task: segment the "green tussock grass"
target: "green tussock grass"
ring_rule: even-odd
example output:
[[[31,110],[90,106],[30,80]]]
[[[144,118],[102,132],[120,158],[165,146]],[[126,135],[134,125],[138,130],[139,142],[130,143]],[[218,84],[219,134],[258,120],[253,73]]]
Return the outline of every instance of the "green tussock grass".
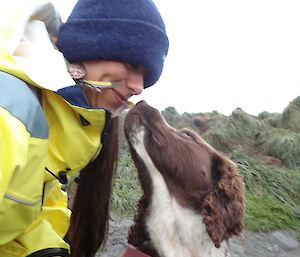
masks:
[[[138,174],[129,154],[123,153],[119,161],[119,165],[115,179],[114,184],[111,209],[117,216],[122,217],[127,216],[131,216],[135,213],[136,209],[136,204],[138,200],[142,193],[138,178]]]
[[[300,169],[289,170],[273,166],[265,165],[255,159],[248,156],[241,150],[237,150],[230,153],[230,158],[237,164],[239,173],[243,176],[246,187],[246,207],[245,222],[246,228],[256,231],[291,228],[296,231],[298,240],[300,240]]]
[[[299,169],[291,170],[287,170],[283,168],[267,165],[264,164],[257,160],[253,158],[248,156],[243,150],[235,150],[228,156],[238,165],[238,170],[242,175],[244,179],[246,186],[247,190],[253,193],[260,192],[261,195],[269,195],[276,198],[284,203],[294,205],[298,202],[299,204],[300,190],[300,173]]]
[[[277,128],[273,128],[266,131],[261,132],[256,135],[256,143],[255,141],[256,146],[262,153],[276,157],[280,158],[284,163],[287,167],[293,167],[300,166],[300,132],[295,132],[288,129]]]
[[[246,213],[244,219],[245,226],[250,230],[255,231],[265,231],[275,229],[288,229],[293,228],[296,232],[297,239],[300,240],[300,207],[296,206],[294,207],[288,204],[283,203],[279,200],[272,196],[268,195],[259,196],[248,192],[246,195]]]
[[[254,145],[255,136],[258,132],[266,129],[269,125],[265,121],[256,119],[256,118],[248,114],[241,109],[236,109],[231,116],[216,124],[215,126],[211,127],[209,131],[203,135],[203,138],[210,144],[217,149],[223,152],[228,153],[241,146],[245,147]]]
[[[282,127],[287,129],[291,129],[291,130],[300,132],[300,96],[298,96],[292,101],[290,103],[287,108],[283,111],[282,118]]]
[[[260,113],[257,118],[260,120],[262,120],[272,127],[280,127],[282,123],[282,114],[280,113],[270,113],[265,111],[261,113]]]

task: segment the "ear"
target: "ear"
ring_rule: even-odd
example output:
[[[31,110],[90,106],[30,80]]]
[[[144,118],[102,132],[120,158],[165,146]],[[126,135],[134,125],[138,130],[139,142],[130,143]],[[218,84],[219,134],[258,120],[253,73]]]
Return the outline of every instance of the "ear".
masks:
[[[236,170],[236,165],[228,159],[218,155],[212,159],[212,177],[214,185],[213,191],[206,196],[203,203],[202,211],[201,211],[204,218],[204,222],[206,226],[206,230],[217,248],[220,247],[220,243],[225,239],[229,238],[233,235],[241,235],[243,227],[243,218],[245,209],[244,188],[244,183],[241,177]]]

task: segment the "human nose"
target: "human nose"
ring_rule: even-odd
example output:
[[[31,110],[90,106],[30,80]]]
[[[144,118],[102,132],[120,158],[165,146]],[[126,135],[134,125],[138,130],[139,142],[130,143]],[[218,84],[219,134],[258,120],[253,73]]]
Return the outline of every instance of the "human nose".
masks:
[[[133,95],[138,95],[143,91],[144,87],[144,77],[143,73],[139,71],[136,71],[132,73],[128,81],[127,86],[131,91]]]

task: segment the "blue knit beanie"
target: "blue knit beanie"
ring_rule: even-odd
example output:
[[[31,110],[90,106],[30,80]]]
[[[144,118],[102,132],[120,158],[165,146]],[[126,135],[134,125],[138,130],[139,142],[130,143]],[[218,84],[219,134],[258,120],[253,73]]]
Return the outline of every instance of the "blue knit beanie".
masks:
[[[157,8],[151,0],[79,0],[73,10],[66,23],[60,29],[58,36],[57,47],[64,55],[69,62],[79,62],[83,60],[112,60],[126,62],[132,65],[140,65],[144,67],[146,71],[144,78],[144,88],[149,87],[155,83],[160,77],[163,67],[164,61],[168,51],[169,44],[164,23]]]

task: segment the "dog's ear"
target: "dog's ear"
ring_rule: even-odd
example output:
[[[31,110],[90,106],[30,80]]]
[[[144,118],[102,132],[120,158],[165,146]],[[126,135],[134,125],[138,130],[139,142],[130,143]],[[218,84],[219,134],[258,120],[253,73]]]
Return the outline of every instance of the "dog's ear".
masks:
[[[218,155],[212,158],[211,172],[214,188],[204,199],[202,209],[202,213],[206,227],[208,233],[216,247],[220,247],[222,241],[229,238],[233,235],[241,235],[243,227],[243,218],[245,209],[244,188],[244,183],[236,169],[236,165],[228,159]]]

